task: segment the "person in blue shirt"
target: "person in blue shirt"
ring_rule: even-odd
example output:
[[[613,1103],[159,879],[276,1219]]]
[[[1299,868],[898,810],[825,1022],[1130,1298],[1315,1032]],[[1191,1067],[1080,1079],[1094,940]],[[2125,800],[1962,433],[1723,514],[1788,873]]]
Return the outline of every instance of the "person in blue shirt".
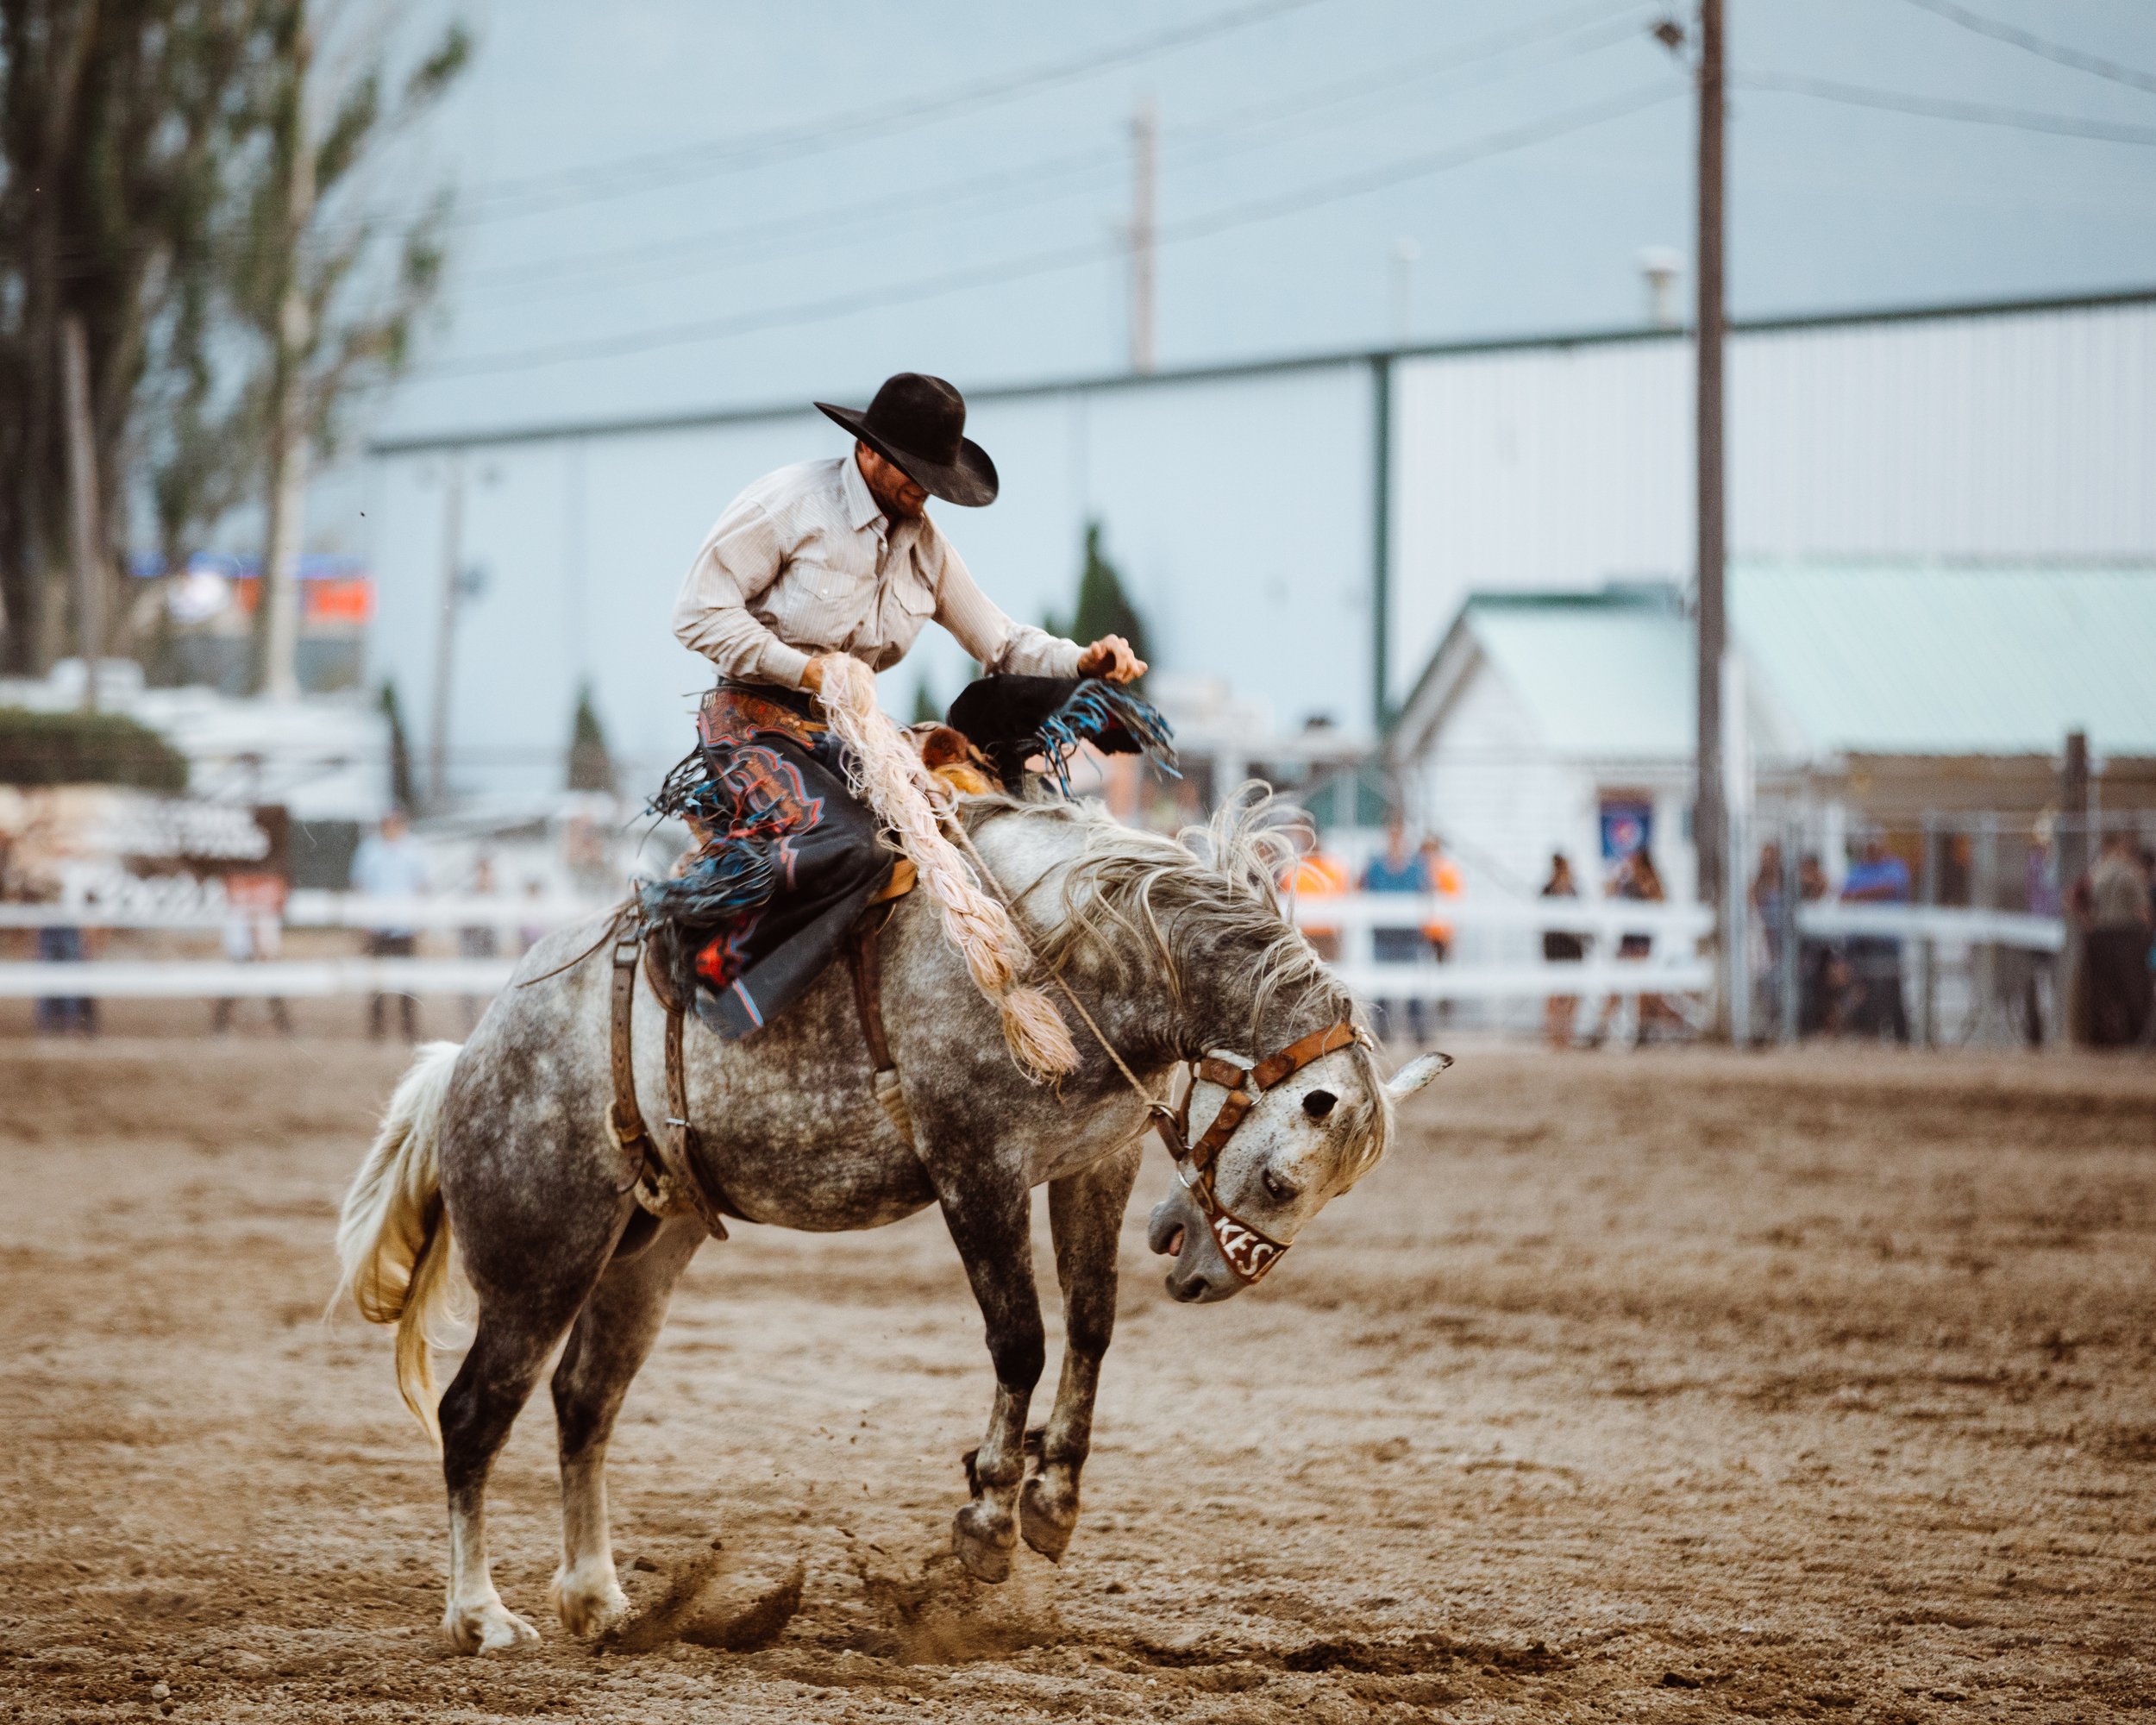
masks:
[[[1856,980],[1858,998],[1846,1021],[1851,1031],[1875,1036],[1890,1030],[1897,1042],[1907,1045],[1911,1038],[1902,994],[1900,941],[1891,938],[1858,936],[1846,942],[1846,957]],[[1907,864],[1887,850],[1883,839],[1876,833],[1866,838],[1860,857],[1846,872],[1840,897],[1845,903],[1908,903],[1910,900],[1910,875]]]
[[[1396,818],[1388,824],[1387,849],[1366,863],[1359,884],[1362,892],[1427,895],[1434,889],[1427,864],[1422,852],[1409,845],[1403,824]],[[1425,940],[1419,926],[1375,928],[1373,932],[1373,957],[1380,964],[1413,963],[1420,957]],[[1410,1032],[1418,1048],[1426,1044],[1427,1032],[1424,1001],[1412,994],[1404,1002]],[[1372,1002],[1376,1031],[1381,1038],[1389,1037],[1389,1003],[1382,1000]]]
[[[429,888],[423,856],[410,836],[408,821],[401,810],[392,810],[382,820],[378,832],[363,841],[354,854],[349,879],[352,891],[371,897],[409,900],[423,896]],[[371,957],[411,957],[417,952],[417,930],[410,926],[379,926],[369,933],[367,950]],[[402,1032],[408,1043],[418,1040],[416,998],[408,993],[398,994]],[[369,1032],[379,1041],[385,1033],[387,995],[377,993],[369,1000]]]

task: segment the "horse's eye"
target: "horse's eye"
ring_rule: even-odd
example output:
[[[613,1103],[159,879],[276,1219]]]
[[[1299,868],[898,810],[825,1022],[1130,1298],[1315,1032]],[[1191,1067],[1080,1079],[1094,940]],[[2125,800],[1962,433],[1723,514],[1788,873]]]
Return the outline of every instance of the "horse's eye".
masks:
[[[1285,1205],[1292,1201],[1298,1195],[1298,1188],[1269,1168],[1263,1175],[1263,1183],[1269,1197],[1275,1202]]]
[[[1338,1098],[1332,1093],[1323,1089],[1317,1089],[1305,1095],[1302,1103],[1305,1113],[1313,1120],[1322,1120],[1327,1117],[1335,1107]]]

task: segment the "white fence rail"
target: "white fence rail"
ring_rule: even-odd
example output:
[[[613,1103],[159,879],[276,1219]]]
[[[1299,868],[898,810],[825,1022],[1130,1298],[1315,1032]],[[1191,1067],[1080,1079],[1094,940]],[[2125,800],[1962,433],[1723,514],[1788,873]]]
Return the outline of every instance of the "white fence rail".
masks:
[[[1698,946],[1713,925],[1711,913],[1701,905],[1562,900],[1531,900],[1363,894],[1301,899],[1291,907],[1300,926],[1337,944],[1334,970],[1363,999],[1491,1001],[1565,995],[1592,997],[1698,994],[1713,987],[1713,968]],[[0,963],[0,999],[302,997],[385,993],[490,994],[505,985],[513,968],[509,958],[350,957],[254,961],[124,959]],[[474,896],[392,900],[327,892],[294,892],[285,907],[285,927],[366,930],[559,927],[607,907],[592,900]],[[1953,907],[1818,902],[1799,907],[1798,930],[1813,938],[1872,938],[2058,952],[2065,944],[2059,918]],[[220,932],[237,913],[228,907],[141,902],[105,906],[0,906],[0,926]],[[1379,961],[1373,936],[1380,929],[1415,933],[1432,925],[1451,930],[1456,953],[1463,934],[1570,934],[1590,942],[1584,961],[1545,960],[1536,950],[1501,957],[1460,957],[1440,963],[1426,947],[1411,961]],[[1637,958],[1615,956],[1620,939],[1645,936],[1649,949]]]

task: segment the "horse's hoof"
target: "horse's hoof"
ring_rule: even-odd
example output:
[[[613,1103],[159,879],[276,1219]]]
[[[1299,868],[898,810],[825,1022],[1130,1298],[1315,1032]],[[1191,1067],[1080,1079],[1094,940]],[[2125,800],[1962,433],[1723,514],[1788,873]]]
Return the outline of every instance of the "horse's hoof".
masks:
[[[549,1588],[549,1596],[567,1632],[582,1639],[596,1639],[626,1620],[631,1609],[629,1599],[610,1572],[594,1585],[558,1571]]]
[[[1055,1494],[1042,1477],[1037,1476],[1027,1481],[1021,1499],[1020,1525],[1023,1537],[1030,1547],[1052,1562],[1058,1562],[1068,1548],[1078,1517],[1074,1493],[1068,1506],[1057,1503]]]
[[[955,1515],[952,1531],[952,1551],[974,1579],[992,1584],[1005,1582],[1010,1574],[1012,1549],[1014,1542],[1006,1528],[1001,1541],[979,1528],[975,1505],[968,1505]]]
[[[541,1637],[535,1627],[497,1602],[473,1607],[450,1607],[442,1621],[445,1632],[458,1652],[479,1655],[514,1653],[536,1646]]]

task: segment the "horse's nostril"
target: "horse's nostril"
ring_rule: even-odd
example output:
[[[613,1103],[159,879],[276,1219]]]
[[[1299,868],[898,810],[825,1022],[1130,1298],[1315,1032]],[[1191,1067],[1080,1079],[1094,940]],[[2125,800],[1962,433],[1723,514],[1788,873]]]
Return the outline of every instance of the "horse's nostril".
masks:
[[[1321,1120],[1328,1116],[1338,1101],[1332,1093],[1320,1088],[1306,1094],[1302,1105],[1307,1114],[1313,1120]]]

